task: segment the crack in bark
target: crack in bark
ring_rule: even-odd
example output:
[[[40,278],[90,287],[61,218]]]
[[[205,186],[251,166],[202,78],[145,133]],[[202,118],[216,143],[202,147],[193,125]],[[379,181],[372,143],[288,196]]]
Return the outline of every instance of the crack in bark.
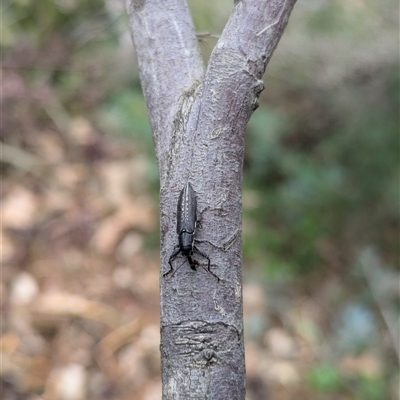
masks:
[[[172,131],[169,151],[168,152],[168,158],[166,176],[168,182],[173,168],[176,163],[174,161],[181,153],[180,148],[184,141],[186,132],[186,128],[191,111],[196,98],[197,91],[201,84],[200,82],[196,81],[189,90],[183,93],[179,98],[176,106],[176,110],[172,124]]]
[[[229,358],[236,349],[241,343],[241,335],[237,328],[233,325],[221,322],[211,323],[208,321],[185,321],[180,323],[168,325],[162,328],[162,337],[166,339],[162,341],[162,350],[170,363],[177,365],[188,364],[192,364],[194,357],[197,365],[203,368],[215,364],[230,364]]]
[[[272,27],[279,23],[285,9],[286,3],[287,0],[285,0],[285,1],[282,7],[279,15],[274,22],[273,22],[265,27],[257,33],[256,32],[256,36],[259,36],[266,31]]]

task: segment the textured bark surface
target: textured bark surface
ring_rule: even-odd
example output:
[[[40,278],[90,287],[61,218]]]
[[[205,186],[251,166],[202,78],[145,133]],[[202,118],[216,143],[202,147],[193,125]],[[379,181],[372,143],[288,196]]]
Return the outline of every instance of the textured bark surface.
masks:
[[[245,375],[242,306],[241,237],[241,194],[245,127],[257,105],[258,96],[264,87],[261,77],[286,25],[295,0],[243,0],[236,3],[231,16],[213,51],[205,73],[203,67],[193,25],[186,4],[183,0],[127,0],[127,4],[142,84],[149,112],[160,173],[161,255],[160,288],[161,292],[161,346],[163,399],[214,399],[245,400]],[[201,224],[196,231],[197,247],[211,258],[211,269],[221,280],[201,268],[193,271],[186,262],[174,276],[163,276],[169,269],[168,260],[178,242],[176,227],[178,193],[189,180],[197,194],[198,214]],[[174,260],[174,269],[184,262],[183,256]],[[203,266],[207,261],[195,255],[195,259]]]

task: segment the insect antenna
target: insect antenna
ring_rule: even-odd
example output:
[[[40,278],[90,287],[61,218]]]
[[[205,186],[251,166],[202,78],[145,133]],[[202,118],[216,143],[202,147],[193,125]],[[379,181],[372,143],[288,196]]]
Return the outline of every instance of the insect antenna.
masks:
[[[204,265],[200,264],[197,261],[196,264],[197,266],[201,266],[204,270],[214,276],[218,281],[219,283],[220,279],[215,273],[211,271],[210,266],[206,267]]]
[[[187,260],[184,260],[182,264],[178,265],[180,266],[178,267],[173,271],[171,275],[171,280],[172,278],[177,271],[184,265]]]

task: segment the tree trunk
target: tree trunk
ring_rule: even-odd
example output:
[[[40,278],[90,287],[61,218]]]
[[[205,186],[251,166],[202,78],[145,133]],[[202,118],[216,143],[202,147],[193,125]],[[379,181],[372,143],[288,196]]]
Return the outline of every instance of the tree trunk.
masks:
[[[161,254],[160,288],[161,292],[161,350],[163,393],[163,400],[180,399],[245,400],[245,374],[242,305],[241,238],[241,193],[245,127],[251,115],[258,105],[258,97],[264,86],[261,79],[267,64],[282,34],[296,0],[244,0],[236,2],[231,16],[213,51],[206,72],[203,65],[193,25],[185,0],[126,0],[142,85],[149,112],[160,176]],[[179,193],[188,181],[197,195],[197,216],[200,222],[195,233],[196,246],[211,259],[211,271],[219,277],[207,272],[207,259],[195,253],[193,257],[199,264],[193,271],[183,255],[177,257],[172,266],[177,273],[163,275],[171,269],[168,262],[178,242],[177,225],[177,206]]]

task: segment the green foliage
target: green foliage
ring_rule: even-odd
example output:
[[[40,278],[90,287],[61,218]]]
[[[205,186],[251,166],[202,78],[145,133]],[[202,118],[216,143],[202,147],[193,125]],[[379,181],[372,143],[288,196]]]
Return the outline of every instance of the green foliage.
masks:
[[[340,35],[347,37],[362,32],[366,22],[366,17],[368,17],[368,10],[361,12],[358,7],[341,0],[331,0],[310,15],[307,22],[307,26],[311,33],[325,36]]]
[[[382,92],[386,96],[382,99],[378,96],[371,104],[360,108],[349,116],[347,109],[336,104],[335,116],[327,115],[327,119],[335,118],[336,122],[322,132],[309,123],[302,127],[300,137],[307,141],[307,136],[315,139],[304,147],[296,130],[304,121],[303,115],[294,113],[290,119],[270,108],[260,108],[249,123],[246,159],[246,180],[250,187],[257,190],[261,198],[260,207],[250,213],[258,223],[257,233],[245,239],[245,255],[251,257],[246,244],[247,240],[258,243],[262,249],[267,249],[269,258],[276,258],[291,264],[295,272],[319,266],[318,241],[323,238],[339,245],[346,231],[353,245],[362,246],[372,242],[385,247],[385,238],[380,234],[398,219],[398,161],[399,157],[398,124],[398,97],[393,88],[397,83],[397,76],[387,73]],[[334,102],[334,90],[329,101]],[[396,251],[394,242],[390,251]]]
[[[143,100],[143,96],[140,90],[132,88],[119,92],[110,98],[109,102],[105,104],[101,118],[108,130],[120,136],[132,138],[135,143],[148,155],[149,159],[148,167],[149,175],[149,181],[154,185],[158,185],[158,174],[157,165],[151,131],[146,106]]]
[[[260,179],[265,172],[272,169],[278,164],[282,154],[282,149],[280,145],[280,139],[282,135],[288,128],[290,122],[286,116],[265,106],[261,112],[255,113],[249,122],[248,127],[252,134],[252,140],[249,141],[246,151],[251,160],[248,170],[250,179]],[[264,130],[267,129],[267,134]]]
[[[81,39],[88,27],[92,27],[97,23],[99,33],[104,32],[104,24],[108,18],[106,12],[99,12],[104,6],[104,0],[70,1],[63,1],[43,0],[39,2],[31,0],[20,0],[12,2],[12,4],[5,8],[5,15],[8,21],[14,22],[17,26],[8,25],[8,29],[12,30],[12,35],[6,35],[7,43],[2,43],[11,45],[20,40],[21,36],[15,34],[15,30],[21,29],[21,34],[23,34],[25,39],[37,45],[44,44],[53,36],[57,34],[69,33],[70,39],[74,40],[74,32]],[[79,33],[75,28],[80,28]],[[91,16],[96,15],[95,19]],[[86,26],[83,25],[86,20]]]
[[[346,393],[350,395],[353,400],[378,400],[390,398],[389,394],[389,390],[382,379],[366,377],[361,374],[350,376],[343,375],[334,365],[326,363],[322,363],[315,366],[308,372],[308,382],[311,387],[322,395],[332,393],[336,394],[340,392],[344,394]]]
[[[309,374],[309,382],[311,386],[320,392],[332,392],[340,389],[341,385],[341,380],[340,373],[335,366],[328,364],[324,363],[316,366],[312,368]]]
[[[188,3],[195,26],[196,31],[207,31],[211,33],[217,34],[221,32],[231,11],[233,7],[233,1],[229,0],[221,0],[215,3],[212,7],[201,2],[194,0],[189,0]]]
[[[362,400],[380,400],[384,398],[390,398],[388,391],[389,391],[387,386],[383,380],[381,379],[363,377],[359,377],[356,383],[357,385],[357,399]]]
[[[133,89],[122,91],[112,97],[104,109],[105,115],[105,119],[116,128],[119,133],[125,136],[132,136],[142,144],[148,152],[153,151],[152,137],[146,107],[143,101],[142,94],[141,92]]]

